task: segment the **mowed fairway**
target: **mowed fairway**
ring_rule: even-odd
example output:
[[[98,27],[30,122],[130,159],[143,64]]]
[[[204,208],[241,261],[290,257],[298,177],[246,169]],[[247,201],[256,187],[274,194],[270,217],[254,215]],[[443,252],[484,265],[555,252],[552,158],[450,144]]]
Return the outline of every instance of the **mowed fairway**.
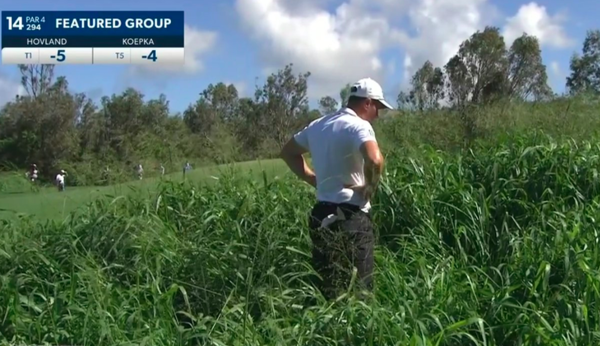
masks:
[[[42,188],[34,192],[24,177],[12,175],[4,179],[8,188],[8,193],[0,193],[0,218],[14,218],[20,215],[30,215],[42,220],[47,219],[62,220],[72,212],[80,209],[98,197],[115,197],[134,194],[143,194],[149,196],[156,192],[158,185],[163,181],[182,182],[183,178],[182,172],[176,172],[164,176],[131,181],[127,183],[102,187],[67,187],[66,192],[60,193],[53,187]],[[210,167],[204,167],[193,170],[188,173],[186,180],[194,184],[214,184],[223,175],[231,175],[246,176],[253,179],[263,179],[263,172],[270,179],[286,173],[285,164],[280,160],[262,160]]]
[[[600,341],[600,178],[600,147],[593,143],[567,141],[558,143],[537,138],[513,138],[502,144],[477,147],[461,156],[423,150],[419,156],[408,157],[391,152],[387,157],[387,171],[374,202],[373,218],[377,226],[375,290],[366,302],[356,299],[350,286],[334,301],[325,301],[313,286],[307,216],[314,199],[314,190],[285,173],[280,179],[269,178],[249,164],[249,169],[211,179],[215,171],[194,172],[196,184],[172,184],[136,183],[151,193],[125,193],[129,187],[116,188],[125,197],[112,201],[101,198],[67,222],[38,223],[20,220],[0,222],[0,344],[105,345],[213,345],[225,346],[304,345],[421,345],[425,346],[510,345],[598,345]],[[6,204],[51,216],[62,211],[63,205],[82,205],[94,189],[73,189],[60,198],[50,191],[35,195],[4,197]],[[284,166],[275,162],[270,172],[284,172]],[[36,202],[31,199],[50,197],[52,202]]]

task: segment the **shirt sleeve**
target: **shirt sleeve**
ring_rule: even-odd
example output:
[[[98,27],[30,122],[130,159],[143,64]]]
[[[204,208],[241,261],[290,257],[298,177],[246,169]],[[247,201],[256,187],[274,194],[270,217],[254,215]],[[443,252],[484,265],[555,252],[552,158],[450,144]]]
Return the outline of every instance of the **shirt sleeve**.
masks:
[[[357,151],[363,143],[370,141],[376,141],[375,133],[372,127],[368,122],[363,122],[365,123],[358,125],[352,133],[352,138],[354,147]]]
[[[301,131],[297,132],[293,137],[296,142],[301,146],[307,150],[309,150],[308,131],[308,130],[310,126],[309,124],[308,126],[304,127]]]

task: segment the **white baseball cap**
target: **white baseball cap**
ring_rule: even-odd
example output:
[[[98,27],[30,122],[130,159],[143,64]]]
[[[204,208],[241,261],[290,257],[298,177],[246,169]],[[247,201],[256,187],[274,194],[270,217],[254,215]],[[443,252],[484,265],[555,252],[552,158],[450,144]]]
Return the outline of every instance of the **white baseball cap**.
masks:
[[[379,83],[374,80],[370,78],[364,78],[359,80],[352,85],[350,89],[350,96],[354,96],[376,100],[382,103],[385,107],[389,109],[394,109],[384,98],[383,94],[383,90]]]

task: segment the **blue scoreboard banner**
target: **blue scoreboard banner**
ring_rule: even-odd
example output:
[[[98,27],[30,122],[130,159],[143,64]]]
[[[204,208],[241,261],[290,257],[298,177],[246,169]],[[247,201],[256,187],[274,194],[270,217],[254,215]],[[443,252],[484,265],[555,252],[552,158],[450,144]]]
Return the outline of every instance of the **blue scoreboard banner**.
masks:
[[[122,64],[139,63],[184,64],[184,11],[2,11],[2,64]]]

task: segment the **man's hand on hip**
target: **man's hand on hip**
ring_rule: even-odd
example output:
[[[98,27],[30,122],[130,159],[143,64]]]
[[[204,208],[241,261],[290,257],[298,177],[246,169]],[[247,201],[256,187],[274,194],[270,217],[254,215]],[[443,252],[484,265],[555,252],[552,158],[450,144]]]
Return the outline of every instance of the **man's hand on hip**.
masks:
[[[372,186],[368,185],[347,185],[343,187],[353,190],[354,192],[359,194],[364,200],[369,201],[370,201],[374,194],[375,190],[376,189]]]

